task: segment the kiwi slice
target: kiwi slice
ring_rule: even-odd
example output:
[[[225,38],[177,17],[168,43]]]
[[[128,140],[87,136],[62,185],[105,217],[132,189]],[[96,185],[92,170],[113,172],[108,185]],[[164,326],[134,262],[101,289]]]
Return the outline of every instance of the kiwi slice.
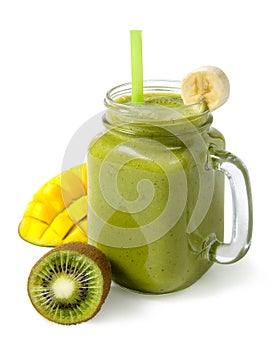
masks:
[[[51,250],[38,260],[31,270],[28,280],[28,293],[31,301],[35,309],[43,316],[49,320],[58,323],[67,325],[80,323],[93,317],[98,313],[108,294],[111,282],[111,266],[109,261],[105,255],[97,248],[86,243],[76,242],[63,244]]]

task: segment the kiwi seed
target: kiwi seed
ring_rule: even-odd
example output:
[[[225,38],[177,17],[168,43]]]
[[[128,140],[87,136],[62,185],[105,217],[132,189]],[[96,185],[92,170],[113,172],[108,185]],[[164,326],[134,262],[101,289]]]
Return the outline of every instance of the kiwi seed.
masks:
[[[109,261],[105,255],[98,249],[90,244],[78,242],[71,242],[73,243],[62,244],[46,253],[33,267],[28,278],[28,293],[31,301],[35,309],[43,316],[49,320],[58,323],[67,325],[80,323],[93,317],[98,313],[108,294],[111,282],[111,266]]]

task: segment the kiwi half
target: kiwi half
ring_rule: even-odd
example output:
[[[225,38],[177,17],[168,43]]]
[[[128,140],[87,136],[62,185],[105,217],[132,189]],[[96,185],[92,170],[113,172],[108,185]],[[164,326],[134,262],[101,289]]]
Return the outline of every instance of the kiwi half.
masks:
[[[31,270],[28,280],[28,293],[31,301],[35,309],[43,316],[49,320],[58,323],[67,325],[80,323],[93,317],[98,313],[108,294],[111,282],[111,266],[109,261],[105,255],[97,248],[86,243],[76,242],[63,244],[51,250],[38,260]]]

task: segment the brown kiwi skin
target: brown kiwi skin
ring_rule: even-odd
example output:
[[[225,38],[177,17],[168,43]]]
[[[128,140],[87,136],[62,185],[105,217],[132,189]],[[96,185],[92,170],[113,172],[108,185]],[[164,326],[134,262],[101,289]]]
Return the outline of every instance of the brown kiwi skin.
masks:
[[[48,318],[37,310],[35,306],[32,302],[29,289],[29,283],[32,271],[46,256],[50,254],[54,251],[63,250],[69,250],[78,252],[85,255],[96,263],[99,267],[102,273],[104,283],[103,284],[103,291],[100,302],[98,306],[94,312],[88,317],[80,321],[66,324],[60,322],[60,324],[65,325],[73,325],[87,321],[95,316],[100,310],[109,292],[111,284],[112,274],[111,269],[111,265],[108,259],[104,253],[97,248],[87,243],[79,242],[72,242],[68,243],[62,244],[52,249],[41,257],[36,263],[33,267],[29,275],[27,286],[28,294],[31,302],[36,310],[45,318],[53,322],[59,323]]]

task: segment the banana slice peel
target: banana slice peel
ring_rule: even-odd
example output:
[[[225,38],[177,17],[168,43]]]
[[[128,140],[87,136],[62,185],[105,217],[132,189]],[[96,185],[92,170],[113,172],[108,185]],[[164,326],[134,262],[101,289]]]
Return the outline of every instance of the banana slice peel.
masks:
[[[227,101],[229,97],[230,91],[230,86],[228,77],[226,75],[220,68],[212,66],[203,66],[191,72],[182,80],[181,89],[181,94],[184,104],[188,105],[197,103],[204,100],[207,105],[209,110],[212,111],[223,105]]]
[[[33,200],[28,204],[24,213],[18,229],[21,238],[33,244],[43,246],[53,247],[62,244],[75,241],[88,242],[87,233],[87,213],[88,209],[87,190],[87,183],[86,164],[84,163],[63,172],[45,183],[33,196]]]

